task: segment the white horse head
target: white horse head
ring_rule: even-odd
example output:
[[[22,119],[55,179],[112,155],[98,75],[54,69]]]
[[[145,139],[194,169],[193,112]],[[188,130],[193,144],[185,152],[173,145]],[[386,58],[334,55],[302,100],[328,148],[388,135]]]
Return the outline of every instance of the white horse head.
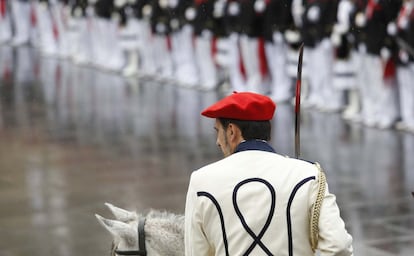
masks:
[[[147,254],[147,256],[184,256],[184,217],[181,215],[177,215],[172,213],[153,210],[151,211],[145,216],[116,207],[108,203],[104,204],[107,206],[115,217],[115,220],[107,219],[96,214],[95,215],[99,222],[105,229],[109,231],[113,238],[111,254],[113,256],[117,255],[115,250],[124,251],[134,251],[138,250],[138,233],[137,229],[139,220],[143,217],[146,219],[144,228],[145,234],[145,243]]]

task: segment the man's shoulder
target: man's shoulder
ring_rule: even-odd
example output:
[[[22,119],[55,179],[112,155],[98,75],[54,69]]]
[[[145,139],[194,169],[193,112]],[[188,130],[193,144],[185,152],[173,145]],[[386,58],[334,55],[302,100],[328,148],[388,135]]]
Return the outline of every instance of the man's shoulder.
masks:
[[[227,170],[243,168],[245,166],[251,166],[252,164],[261,166],[272,165],[280,169],[293,170],[304,170],[310,173],[317,173],[316,163],[308,160],[292,158],[291,157],[269,152],[253,150],[251,151],[247,151],[239,152],[230,156],[209,164],[202,167],[194,171],[192,175],[194,176],[205,177],[210,175],[216,172],[222,172],[226,169]]]

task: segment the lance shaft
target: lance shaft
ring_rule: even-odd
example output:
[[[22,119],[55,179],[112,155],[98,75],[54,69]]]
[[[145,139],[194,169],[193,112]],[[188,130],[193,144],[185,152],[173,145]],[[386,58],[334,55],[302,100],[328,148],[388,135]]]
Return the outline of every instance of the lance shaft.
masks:
[[[299,49],[299,55],[298,66],[297,77],[295,95],[295,157],[298,158],[300,157],[300,109],[301,97],[300,99],[301,94],[301,90],[302,70],[303,56],[304,44],[302,43]]]

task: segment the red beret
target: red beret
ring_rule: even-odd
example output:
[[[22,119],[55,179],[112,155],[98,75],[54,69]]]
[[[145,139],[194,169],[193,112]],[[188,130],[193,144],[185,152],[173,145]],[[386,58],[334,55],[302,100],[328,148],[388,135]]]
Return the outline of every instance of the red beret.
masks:
[[[241,93],[234,92],[234,93],[222,99],[214,104],[203,110],[201,114],[204,116],[212,118],[225,118],[241,120],[258,121],[262,121],[271,120],[274,114],[275,109],[276,105],[269,97],[259,94],[248,92],[239,92]]]

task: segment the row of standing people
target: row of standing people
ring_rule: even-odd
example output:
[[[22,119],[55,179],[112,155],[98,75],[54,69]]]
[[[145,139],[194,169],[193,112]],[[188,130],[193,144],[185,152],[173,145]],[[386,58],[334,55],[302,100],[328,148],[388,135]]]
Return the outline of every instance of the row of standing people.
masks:
[[[387,128],[394,126],[398,120],[397,128],[414,131],[414,86],[410,85],[414,75],[413,54],[413,0],[311,0],[250,0],[85,0],[66,1],[48,0],[24,0],[10,1],[0,0],[0,41],[10,41],[14,46],[29,42],[41,49],[44,54],[72,58],[76,63],[89,64],[105,69],[120,72],[125,76],[146,75],[167,79],[189,87],[214,90],[222,81],[228,81],[232,91],[253,91],[269,95],[278,103],[289,101],[293,96],[298,46],[303,42],[305,46],[303,79],[305,83],[303,106],[313,107],[322,111],[343,111],[344,118],[362,123],[368,126]]]
[[[238,90],[267,91],[270,79],[268,62],[274,63],[278,58],[266,59],[266,53],[269,57],[274,55],[272,47],[274,24],[273,17],[278,17],[266,9],[266,2],[261,0],[257,8],[252,0],[244,2],[220,0],[120,0],[93,0],[61,1],[54,0],[44,1],[17,0],[8,5],[6,1],[0,0],[5,6],[0,25],[4,31],[0,37],[1,41],[11,41],[15,46],[29,42],[41,49],[44,54],[72,58],[76,63],[92,65],[115,71],[121,71],[126,77],[139,73],[177,81],[181,84],[204,89],[214,89],[224,80],[229,78],[233,89]],[[279,20],[278,30],[293,26],[290,14]],[[283,1],[289,4],[280,4],[273,8],[281,14],[289,13],[290,1]],[[287,98],[286,92],[281,93],[275,100],[279,101]],[[262,28],[265,23],[270,25],[266,29]],[[11,16],[6,12],[10,9]],[[263,22],[264,18],[270,21]]]
[[[343,0],[339,2],[337,21],[333,28],[333,32],[331,36],[331,42],[336,42],[336,57],[350,63],[351,71],[354,75],[352,82],[338,87],[347,89],[351,107],[344,113],[344,117],[350,120],[361,122],[368,127],[388,128],[395,127],[402,130],[414,132],[414,87],[412,81],[414,77],[414,13],[413,9],[414,1],[410,0]]]

